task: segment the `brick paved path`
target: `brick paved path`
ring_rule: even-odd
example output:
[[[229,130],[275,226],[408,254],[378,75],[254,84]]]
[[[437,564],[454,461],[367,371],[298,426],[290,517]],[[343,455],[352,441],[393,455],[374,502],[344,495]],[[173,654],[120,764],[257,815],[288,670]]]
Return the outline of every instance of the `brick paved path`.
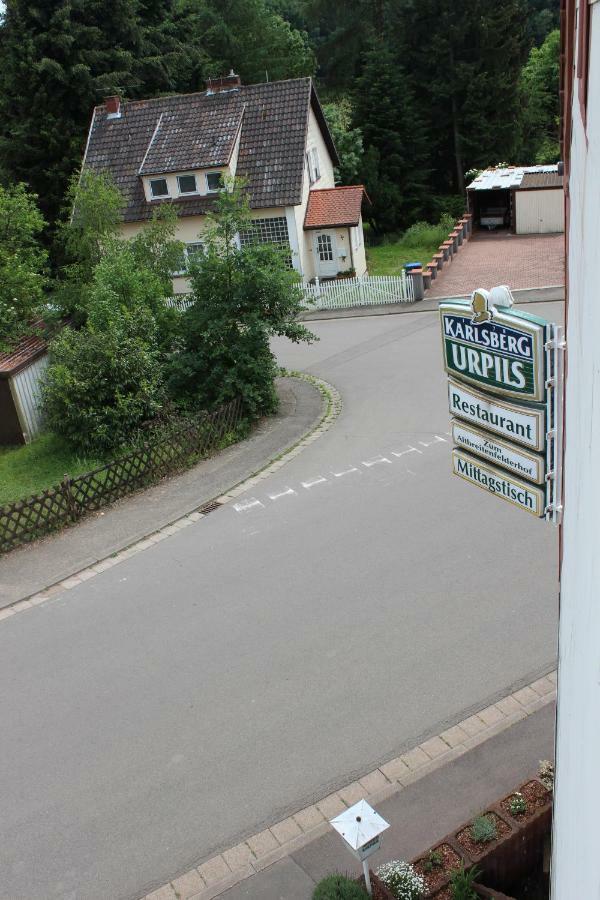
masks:
[[[506,284],[515,289],[564,285],[564,235],[516,235],[504,233],[476,233],[467,243],[462,246],[452,262],[447,262],[425,295],[426,299],[441,297],[467,295],[477,287],[489,288],[501,284]]]

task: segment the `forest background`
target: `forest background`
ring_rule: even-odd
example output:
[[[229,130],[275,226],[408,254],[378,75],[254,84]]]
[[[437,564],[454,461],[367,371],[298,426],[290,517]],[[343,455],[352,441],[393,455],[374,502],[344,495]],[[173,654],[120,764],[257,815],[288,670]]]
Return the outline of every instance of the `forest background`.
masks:
[[[418,220],[437,221],[442,213],[460,214],[464,206],[465,172],[504,161],[519,164],[555,162],[558,158],[559,0],[552,0],[340,0],[180,0],[7,0],[0,22],[0,186],[22,182],[35,194],[46,225],[43,236],[54,267],[61,265],[61,246],[56,236],[71,176],[80,166],[93,106],[112,93],[131,99],[203,90],[206,78],[236,70],[245,84],[313,75],[341,156],[339,183],[364,183],[371,199],[368,216],[372,237],[405,229]]]

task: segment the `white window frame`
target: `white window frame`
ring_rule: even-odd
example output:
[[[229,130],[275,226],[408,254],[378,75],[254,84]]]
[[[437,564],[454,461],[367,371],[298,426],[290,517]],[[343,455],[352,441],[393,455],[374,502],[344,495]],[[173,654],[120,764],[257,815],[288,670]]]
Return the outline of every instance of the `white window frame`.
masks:
[[[204,246],[202,242],[197,240],[187,243],[183,251],[185,262],[185,268],[172,273],[172,277],[186,277],[189,271],[188,264],[190,259],[189,247],[194,247],[200,248],[193,252],[192,256],[198,252],[203,252]]]
[[[223,172],[219,171],[209,172],[205,173],[205,178],[206,190],[207,194],[215,194],[221,192],[225,186],[222,182],[223,176]],[[221,185],[215,189],[211,189],[209,183],[209,176],[217,175],[221,180]]]
[[[169,186],[168,179],[162,175],[161,177],[153,178],[149,179],[149,186],[150,194],[152,199],[163,199],[167,198],[171,196]],[[166,193],[155,194],[153,188],[153,183],[158,181],[164,181],[166,188]]]
[[[198,187],[197,177],[195,173],[184,173],[177,175],[177,183],[179,196],[190,196],[199,194]],[[195,189],[192,191],[182,191],[180,178],[194,178]]]
[[[358,250],[362,243],[362,228],[360,224],[353,227],[352,230],[352,246],[354,250]]]
[[[306,156],[310,186],[314,184],[321,178],[320,163],[318,151],[317,147],[312,147],[307,151]]]

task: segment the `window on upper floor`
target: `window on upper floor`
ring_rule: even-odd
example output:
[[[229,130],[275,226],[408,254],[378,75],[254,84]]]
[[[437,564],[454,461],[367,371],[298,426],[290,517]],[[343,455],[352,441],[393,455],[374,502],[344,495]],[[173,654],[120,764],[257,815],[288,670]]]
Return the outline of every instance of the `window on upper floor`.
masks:
[[[188,194],[197,193],[197,184],[195,175],[181,175],[177,177],[179,193],[182,194]]]
[[[314,184],[321,177],[319,156],[317,148],[313,147],[307,151],[306,157],[310,184]]]
[[[167,197],[170,195],[166,178],[150,179],[150,189],[152,197],[155,198]]]
[[[220,191],[224,186],[221,172],[206,173],[206,178],[207,192],[212,193]]]

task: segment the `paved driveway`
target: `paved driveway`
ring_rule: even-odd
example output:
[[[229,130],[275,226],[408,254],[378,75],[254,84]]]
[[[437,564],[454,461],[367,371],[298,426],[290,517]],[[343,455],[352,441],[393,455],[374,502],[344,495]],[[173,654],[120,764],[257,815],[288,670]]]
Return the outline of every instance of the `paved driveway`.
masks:
[[[323,376],[343,393],[344,409],[333,427],[283,467],[219,510],[59,597],[0,622],[0,900],[121,900],[138,897],[370,770],[554,666],[557,601],[557,534],[551,527],[451,476],[448,413],[436,312],[409,315],[369,317],[313,323],[321,341],[309,348],[276,341],[281,363]],[[538,305],[540,315],[560,316],[561,304]]]
[[[502,233],[477,233],[461,248],[451,263],[446,263],[426,295],[426,299],[437,297],[464,296],[477,287],[490,288],[499,284],[508,284],[513,290],[564,285],[564,234],[540,235],[517,235]]]

